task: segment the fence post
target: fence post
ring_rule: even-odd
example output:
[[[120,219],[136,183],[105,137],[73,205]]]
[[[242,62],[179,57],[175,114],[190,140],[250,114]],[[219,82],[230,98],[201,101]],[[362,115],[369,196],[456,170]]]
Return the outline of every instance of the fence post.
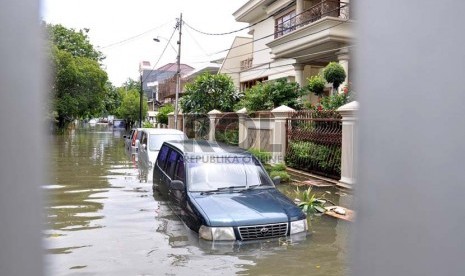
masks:
[[[174,128],[174,112],[170,112],[172,113],[168,113],[168,128]]]
[[[183,134],[184,132],[187,136],[186,129],[186,117],[188,117],[188,115],[184,115],[183,113],[182,118],[183,116],[182,121],[182,128]]]
[[[209,141],[215,141],[216,122],[216,119],[219,118],[222,113],[222,112],[219,111],[215,109],[209,112],[208,111],[209,122],[210,120],[209,129]]]
[[[178,117],[177,129],[183,131],[183,125],[184,117],[182,111],[183,110],[179,110]]]
[[[239,110],[235,113],[238,115],[238,120],[239,120],[238,124],[239,132],[239,147],[244,149],[248,149],[249,146],[247,142],[247,127],[246,122],[247,112],[246,108],[243,108]]]
[[[291,108],[284,105],[279,106],[281,107],[276,108],[271,111],[274,117],[274,127],[272,141],[272,148],[273,160],[280,162],[284,162],[284,158],[286,153],[286,145],[287,141],[286,132],[286,122],[289,117],[289,113],[296,111]]]
[[[341,114],[342,118],[342,135],[341,158],[341,178],[339,181],[340,186],[348,187],[352,187],[356,182],[356,154],[357,132],[357,112],[359,108],[359,103],[356,101],[354,101],[349,103],[338,108],[337,111]]]

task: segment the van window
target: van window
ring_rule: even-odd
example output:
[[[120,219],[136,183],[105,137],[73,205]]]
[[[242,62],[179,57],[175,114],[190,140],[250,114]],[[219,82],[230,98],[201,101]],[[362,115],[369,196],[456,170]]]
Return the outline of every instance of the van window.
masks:
[[[167,158],[168,154],[169,148],[168,146],[163,146],[160,151],[158,155],[157,162],[159,167],[163,170],[165,167],[165,162]]]
[[[143,131],[141,135],[141,144],[147,145],[147,133]]]
[[[165,171],[170,178],[173,179],[173,177],[177,161],[179,155],[176,151],[172,150],[171,150],[169,154],[169,156],[166,163],[166,167]]]
[[[182,156],[178,159],[177,163],[175,177],[174,179],[176,180],[180,180],[184,182],[185,178],[184,161],[182,157]]]

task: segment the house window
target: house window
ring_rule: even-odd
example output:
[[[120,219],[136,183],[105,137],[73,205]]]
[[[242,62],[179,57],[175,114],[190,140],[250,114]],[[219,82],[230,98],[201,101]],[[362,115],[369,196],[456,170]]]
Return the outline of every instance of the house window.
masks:
[[[296,29],[296,14],[295,10],[294,10],[280,17],[275,20],[275,38],[281,37],[282,36]]]
[[[240,90],[243,91],[244,91],[250,88],[258,83],[263,82],[269,79],[268,78],[267,76],[265,77],[264,77],[256,79],[243,82],[241,82],[241,85]]]

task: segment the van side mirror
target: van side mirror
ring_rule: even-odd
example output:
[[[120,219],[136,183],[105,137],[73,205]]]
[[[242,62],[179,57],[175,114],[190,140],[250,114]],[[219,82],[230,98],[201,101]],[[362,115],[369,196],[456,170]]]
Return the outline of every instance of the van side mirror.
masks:
[[[273,178],[273,182],[275,185],[279,185],[281,182],[281,177],[280,176],[276,176]]]
[[[184,188],[184,183],[182,181],[178,180],[173,180],[170,182],[169,189],[172,190],[183,190]]]

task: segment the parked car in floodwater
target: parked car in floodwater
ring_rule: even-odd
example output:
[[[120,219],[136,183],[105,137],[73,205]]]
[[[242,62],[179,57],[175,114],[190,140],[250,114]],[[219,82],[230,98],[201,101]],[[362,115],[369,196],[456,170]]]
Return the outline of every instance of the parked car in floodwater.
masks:
[[[112,124],[114,129],[124,129],[126,126],[126,124],[124,120],[120,119],[113,119]]]
[[[141,128],[141,134],[138,153],[138,159],[142,166],[149,168],[151,168],[155,161],[158,155],[160,149],[162,145],[165,141],[176,140],[183,140],[188,138],[182,131],[176,129],[154,128]]]
[[[136,153],[138,149],[140,138],[142,133],[141,132],[142,128],[133,128],[128,135],[123,136],[125,140],[125,148],[131,153]]]
[[[184,222],[189,228],[198,233],[200,238],[205,240],[242,241],[281,237],[307,232],[307,224],[306,215],[287,197],[278,190],[258,159],[246,151],[237,147],[229,147],[206,141],[185,140],[165,142],[161,148],[153,170],[153,187],[168,198],[173,210]]]

